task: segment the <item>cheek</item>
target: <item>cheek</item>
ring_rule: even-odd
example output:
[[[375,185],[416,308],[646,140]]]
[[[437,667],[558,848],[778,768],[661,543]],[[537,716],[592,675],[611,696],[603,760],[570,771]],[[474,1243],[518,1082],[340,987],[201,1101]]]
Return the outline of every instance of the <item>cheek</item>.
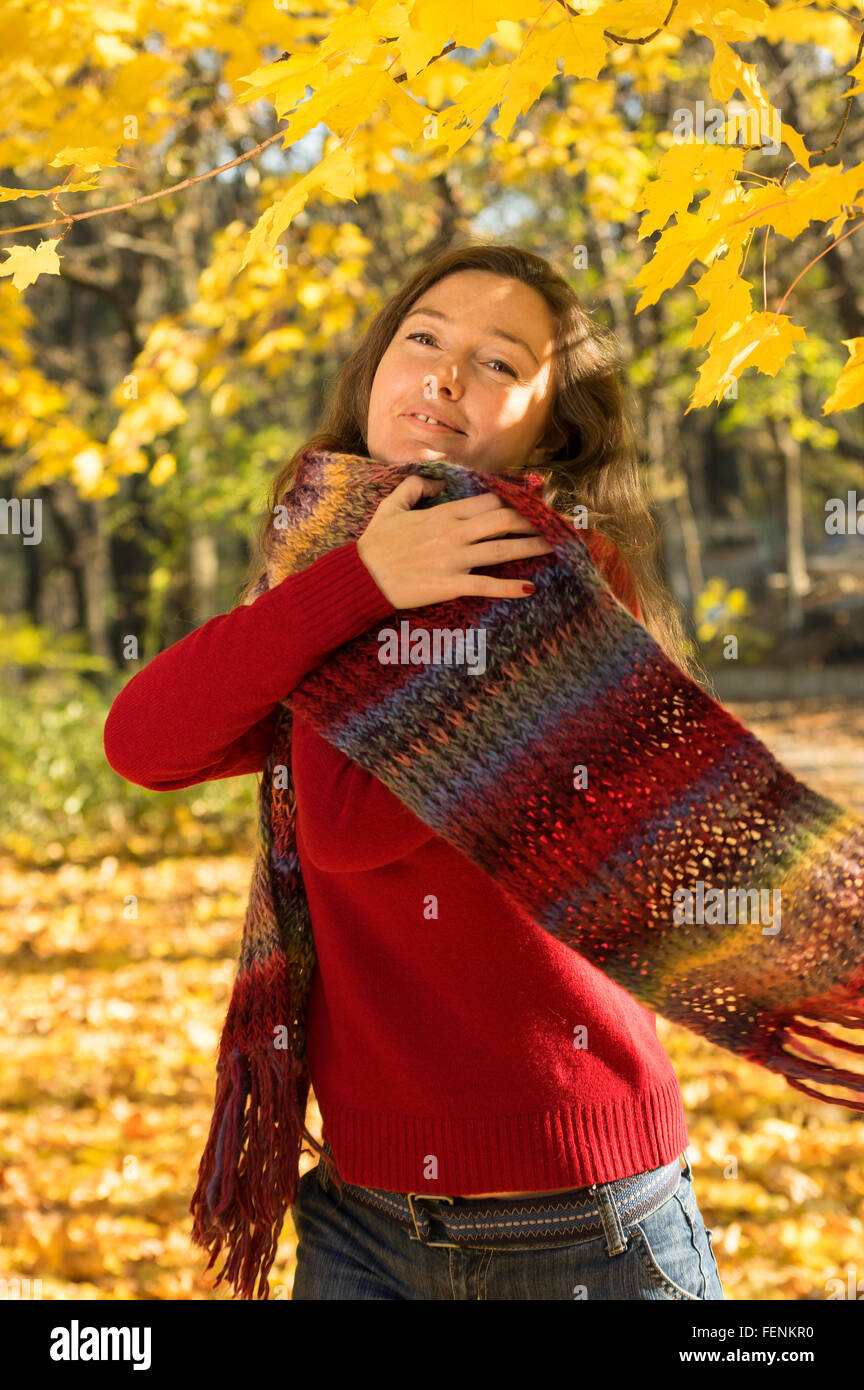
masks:
[[[523,432],[527,435],[532,435],[541,431],[545,426],[551,406],[546,393],[542,386],[536,386],[520,394],[521,399],[519,404],[520,422]]]
[[[539,418],[542,407],[534,398],[532,393],[521,391],[513,391],[504,394],[490,403],[499,426],[516,431],[531,431],[535,418]]]
[[[385,356],[380,363],[373,382],[370,398],[370,414],[378,418],[386,414],[407,390],[405,368],[395,361],[388,361]]]

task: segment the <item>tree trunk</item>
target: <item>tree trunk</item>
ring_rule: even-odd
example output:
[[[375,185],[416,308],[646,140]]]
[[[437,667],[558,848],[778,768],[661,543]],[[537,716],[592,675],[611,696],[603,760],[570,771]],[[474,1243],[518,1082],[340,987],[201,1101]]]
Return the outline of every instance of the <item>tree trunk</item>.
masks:
[[[76,610],[74,628],[85,633],[89,652],[103,659],[109,669],[116,658],[109,640],[107,625],[110,568],[109,543],[104,513],[104,499],[82,499],[69,482],[59,481],[46,490],[45,494],[61,543],[61,562],[70,574]],[[97,672],[84,672],[85,677],[92,680],[101,688],[103,678]]]
[[[24,569],[22,600],[22,610],[32,624],[37,625],[43,621],[41,610],[43,589],[43,568],[42,561],[44,552],[42,545],[22,545],[21,549]],[[44,503],[44,492],[38,499]]]
[[[204,622],[216,612],[219,565],[217,548],[212,530],[200,504],[193,501],[190,507],[188,533],[189,599],[193,613],[199,615],[198,622]],[[188,449],[187,464],[187,498],[196,499],[204,496],[207,473],[207,458],[204,446],[196,442]]]
[[[803,596],[809,593],[812,588],[807,569],[803,519],[801,454],[800,444],[792,435],[785,418],[771,421],[772,434],[783,465],[786,590],[787,595],[786,624],[791,631],[800,631],[803,626]]]

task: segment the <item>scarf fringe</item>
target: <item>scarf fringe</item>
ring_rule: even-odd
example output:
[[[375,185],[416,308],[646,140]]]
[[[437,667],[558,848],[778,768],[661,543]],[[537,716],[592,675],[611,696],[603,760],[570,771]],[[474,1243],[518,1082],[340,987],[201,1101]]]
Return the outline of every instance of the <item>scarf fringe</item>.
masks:
[[[200,1161],[197,1184],[189,1208],[194,1218],[191,1241],[210,1253],[207,1272],[227,1247],[227,1258],[212,1287],[227,1279],[236,1297],[269,1299],[269,1278],[287,1208],[296,1204],[299,1176],[299,1159],[304,1139],[325,1158],[322,1148],[306,1128],[305,1115],[310,1081],[304,1058],[275,1045],[275,1030],[295,1017],[286,971],[251,967],[237,977],[220,1044],[215,1100],[208,1139]]]
[[[834,1023],[858,1033],[859,1037],[864,1036],[864,1000],[845,989],[839,1003],[823,1001],[822,1006],[802,1007],[787,1015],[786,1020],[776,1020],[770,1037],[763,1046],[748,1049],[745,1055],[751,1060],[783,1076],[790,1086],[811,1097],[826,1103],[864,1112],[864,1100],[830,1096],[812,1088],[807,1082],[847,1089],[857,1093],[864,1092],[864,1073],[837,1066],[804,1042],[805,1038],[832,1048],[864,1057],[864,1042],[838,1037],[819,1027],[818,1023]]]
[[[298,1160],[304,1125],[298,1114],[296,1078],[286,1056],[281,1058],[267,1045],[245,1055],[236,1048],[219,1072],[211,1130],[199,1169],[199,1179],[189,1207],[194,1217],[192,1241],[211,1253],[206,1269],[210,1270],[226,1245],[229,1254],[212,1287],[227,1278],[235,1294],[245,1299],[269,1297],[268,1275],[274,1260],[286,1208],[296,1202]]]

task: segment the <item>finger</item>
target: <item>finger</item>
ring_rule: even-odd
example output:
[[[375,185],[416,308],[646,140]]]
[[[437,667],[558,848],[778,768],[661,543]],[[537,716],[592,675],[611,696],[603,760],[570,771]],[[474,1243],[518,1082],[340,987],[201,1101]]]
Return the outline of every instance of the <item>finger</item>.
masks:
[[[509,532],[532,534],[539,534],[534,523],[520,513],[508,506],[499,511],[488,511],[474,517],[463,519],[458,532],[458,541],[471,543]]]
[[[501,509],[507,506],[495,492],[485,491],[469,497],[456,498],[449,502],[442,503],[438,509],[439,514],[457,519],[470,518],[480,513]]]
[[[462,577],[458,582],[458,587],[452,597],[472,596],[525,598],[530,596],[526,588],[532,581],[523,578],[511,580],[501,579],[489,576],[470,574]]]
[[[530,556],[551,553],[555,548],[543,537],[535,536],[526,538],[498,539],[476,543],[467,549],[468,562],[471,567],[493,565]]]
[[[392,492],[385,497],[379,505],[379,510],[393,511],[411,508],[425,496],[432,496],[444,486],[444,480],[426,477],[412,473],[402,480]]]

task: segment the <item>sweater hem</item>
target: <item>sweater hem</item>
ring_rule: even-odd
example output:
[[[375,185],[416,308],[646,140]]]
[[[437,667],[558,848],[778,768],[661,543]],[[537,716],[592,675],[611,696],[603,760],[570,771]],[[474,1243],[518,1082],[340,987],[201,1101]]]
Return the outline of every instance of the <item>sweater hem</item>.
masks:
[[[373,1112],[329,1104],[317,1095],[325,1136],[342,1179],[350,1184],[392,1191],[452,1195],[505,1191],[538,1191],[608,1182],[669,1164],[688,1147],[689,1140],[679,1083],[675,1076],[656,1088],[637,1092],[605,1104],[569,1106],[537,1112],[469,1118],[411,1116]]]

